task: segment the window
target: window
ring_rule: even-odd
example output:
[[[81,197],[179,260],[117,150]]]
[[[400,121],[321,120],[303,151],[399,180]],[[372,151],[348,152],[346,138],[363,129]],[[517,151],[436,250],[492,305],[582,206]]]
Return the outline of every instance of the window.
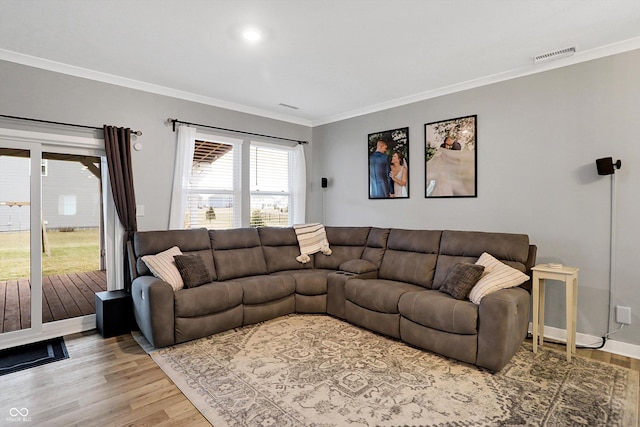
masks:
[[[240,145],[229,142],[220,142],[201,140],[196,140],[194,150],[192,169],[189,181],[185,224],[185,228],[196,228],[203,227],[211,229],[226,229],[240,226],[240,214],[239,157]]]
[[[290,148],[252,143],[250,149],[250,226],[254,227],[265,226],[288,226],[292,223],[290,214],[292,205],[291,182],[292,151]]]
[[[299,214],[298,222],[304,222],[304,213],[306,177],[304,155],[301,145],[293,146],[237,139],[224,136],[196,132],[193,128],[182,126],[178,129],[178,144],[185,147],[177,150],[170,222],[170,228],[193,228],[224,229],[244,227],[277,226],[284,227],[293,225],[295,216]]]

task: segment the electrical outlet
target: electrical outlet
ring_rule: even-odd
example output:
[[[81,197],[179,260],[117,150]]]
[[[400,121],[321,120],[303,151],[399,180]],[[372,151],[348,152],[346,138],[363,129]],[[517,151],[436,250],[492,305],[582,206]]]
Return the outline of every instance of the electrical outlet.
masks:
[[[620,324],[630,325],[631,323],[631,308],[629,307],[620,306],[616,306],[616,322]]]

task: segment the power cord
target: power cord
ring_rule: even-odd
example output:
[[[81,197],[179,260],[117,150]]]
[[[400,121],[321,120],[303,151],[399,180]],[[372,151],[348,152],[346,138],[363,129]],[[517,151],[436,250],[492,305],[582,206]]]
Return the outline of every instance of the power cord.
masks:
[[[596,343],[591,344],[583,346],[576,346],[576,349],[601,349],[604,347],[609,336],[614,334],[622,330],[625,325],[621,324],[619,328],[613,331],[608,333],[601,337],[602,342],[600,344]],[[559,344],[566,344],[561,342],[552,340],[544,340],[550,343]],[[527,333],[527,338],[532,339],[533,337],[531,333]]]

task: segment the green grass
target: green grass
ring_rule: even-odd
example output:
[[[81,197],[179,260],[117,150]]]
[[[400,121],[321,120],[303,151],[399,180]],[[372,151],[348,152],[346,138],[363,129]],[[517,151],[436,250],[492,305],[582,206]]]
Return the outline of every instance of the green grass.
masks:
[[[76,272],[93,271],[99,269],[99,229],[86,229],[69,232],[61,232],[52,230],[47,232],[51,255],[42,254],[42,259],[43,276]],[[29,260],[30,256],[29,243],[30,235],[28,231],[21,232],[0,232],[0,281],[23,278],[28,278],[30,274]]]

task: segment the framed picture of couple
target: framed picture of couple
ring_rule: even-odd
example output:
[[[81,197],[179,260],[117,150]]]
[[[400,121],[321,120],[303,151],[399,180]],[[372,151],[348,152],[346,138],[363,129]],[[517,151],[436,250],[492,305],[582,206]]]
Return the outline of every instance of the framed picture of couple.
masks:
[[[409,198],[409,127],[368,134],[369,176],[369,199]]]
[[[477,197],[477,155],[476,151],[477,137],[477,115],[462,117],[425,124],[425,198]]]

